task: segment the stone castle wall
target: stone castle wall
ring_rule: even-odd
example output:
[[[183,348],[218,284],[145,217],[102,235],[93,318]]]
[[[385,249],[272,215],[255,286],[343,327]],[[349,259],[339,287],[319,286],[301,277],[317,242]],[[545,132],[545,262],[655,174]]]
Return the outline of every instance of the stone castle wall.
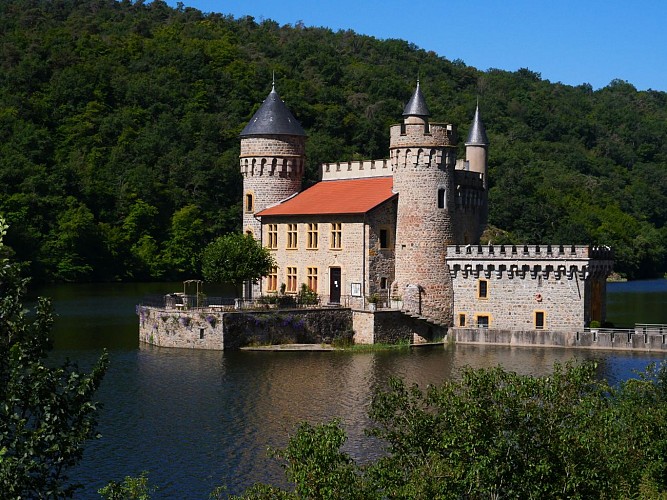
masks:
[[[491,329],[532,330],[537,329],[536,316],[539,312],[543,319],[542,329],[557,331],[575,331],[594,319],[604,320],[605,279],[612,270],[611,256],[607,249],[583,246],[554,247],[550,246],[448,246],[447,266],[452,278],[454,294],[454,326],[473,326],[478,324],[481,316]],[[598,288],[596,294],[592,293],[593,283]]]
[[[215,350],[221,350],[225,348],[222,316],[221,312],[204,311],[200,312],[182,311],[171,309],[161,309],[142,306],[138,306],[137,311],[139,318],[139,340],[144,343],[163,347],[189,348]]]
[[[373,293],[379,293],[382,277],[386,278],[388,288],[394,278],[394,257],[393,242],[395,237],[396,201],[390,200],[365,215],[316,216],[286,217],[268,217],[264,220],[262,240],[265,244],[268,240],[268,224],[278,224],[278,237],[277,248],[270,250],[279,267],[277,287],[287,282],[287,267],[297,267],[297,293],[303,283],[307,283],[307,267],[314,267],[318,269],[318,286],[316,291],[325,304],[329,300],[330,286],[330,268],[335,267],[341,269],[341,293],[345,304],[351,307],[363,308],[365,304],[365,297]],[[332,248],[331,233],[332,222],[340,222],[342,230],[342,248]],[[307,248],[308,225],[312,223],[318,225],[318,245],[316,249]],[[297,224],[297,249],[287,249],[287,224]],[[380,248],[379,235],[382,228],[388,229],[391,247],[385,249]],[[351,283],[361,284],[360,296],[351,296]],[[268,278],[263,278],[261,286],[261,294],[271,293],[268,289]]]
[[[330,267],[341,268],[341,296],[349,296],[351,291],[351,283],[364,283],[364,246],[359,243],[367,240],[364,228],[363,216],[339,215],[341,216],[303,216],[296,219],[292,217],[265,217],[263,227],[264,232],[268,232],[268,224],[278,224],[278,237],[277,248],[270,251],[278,265],[278,290],[282,283],[287,283],[287,267],[297,267],[297,293],[302,283],[307,283],[307,267],[314,267],[318,269],[318,286],[316,291],[325,303],[329,301],[330,285]],[[342,226],[342,241],[341,248],[335,249],[331,247],[331,222],[340,222]],[[309,222],[318,224],[318,249],[307,249],[307,231]],[[297,223],[297,249],[287,249],[287,223]],[[362,287],[362,296],[351,300],[349,304],[354,307],[363,307],[363,284]],[[268,278],[263,278],[260,291],[264,295],[268,293]],[[268,234],[262,234],[263,242],[268,241]]]
[[[240,150],[240,159],[252,157],[300,157],[305,155],[305,137],[301,136],[280,135],[278,136],[250,136],[242,138]]]
[[[367,295],[378,294],[381,299],[381,303],[389,304],[389,298],[390,288],[395,278],[395,234],[397,211],[397,199],[392,199],[368,214],[367,227],[368,282],[366,287]],[[385,229],[388,233],[388,244],[387,248],[381,248],[380,239],[380,229]]]
[[[136,309],[139,316],[139,342],[162,347],[188,348],[214,350],[234,350],[247,345],[296,343],[328,343],[338,339],[352,339],[352,312],[348,309],[313,309],[252,311],[246,312],[226,312],[210,309],[178,311],[177,310],[140,306]]]
[[[374,312],[357,310],[352,312],[355,344],[396,344],[407,342],[414,344],[442,341],[445,337],[447,332],[446,328],[428,323],[408,316],[396,310],[379,310]]]
[[[390,140],[391,148],[400,147],[400,148],[431,147],[456,146],[457,142],[457,137],[456,128],[450,124],[444,124],[432,123],[428,124],[420,123],[403,123],[390,126]]]
[[[284,135],[267,137],[260,136],[243,138],[241,142],[240,169],[243,179],[243,232],[251,232],[256,239],[260,239],[261,230],[260,223],[255,216],[256,213],[276,204],[301,190],[303,176],[305,169],[305,137]],[[252,196],[253,202],[251,207],[248,206],[247,195]]]
[[[667,352],[667,334],[656,332],[650,332],[646,334],[628,332],[596,331],[583,331],[579,329],[575,331],[544,331],[509,329],[494,329],[454,328],[450,330],[450,334],[455,342],[461,344],[474,344],[518,346],[564,347],[589,349],[660,352]]]
[[[453,298],[450,277],[445,265],[446,245],[454,243],[454,222],[455,204],[454,195],[455,133],[450,126],[415,124],[404,124],[391,127],[390,155],[394,166],[394,189],[399,195],[396,233],[395,270],[395,283],[392,287],[392,295],[402,296],[405,309],[436,320],[444,324],[451,324],[451,306]]]
[[[373,177],[384,177],[392,175],[392,166],[390,160],[385,159],[379,160],[370,160],[345,162],[325,163],[320,166],[321,180],[335,180]]]

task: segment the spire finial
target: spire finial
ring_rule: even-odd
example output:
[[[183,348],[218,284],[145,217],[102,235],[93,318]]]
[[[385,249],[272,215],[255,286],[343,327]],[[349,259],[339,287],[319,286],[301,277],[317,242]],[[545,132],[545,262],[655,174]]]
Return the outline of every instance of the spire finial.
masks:
[[[430,114],[423,95],[420,88],[420,79],[417,80],[417,85],[413,94],[409,101],[406,105],[403,112],[403,116],[405,117],[409,116],[428,117]]]
[[[275,69],[272,73],[272,91],[275,91]]]

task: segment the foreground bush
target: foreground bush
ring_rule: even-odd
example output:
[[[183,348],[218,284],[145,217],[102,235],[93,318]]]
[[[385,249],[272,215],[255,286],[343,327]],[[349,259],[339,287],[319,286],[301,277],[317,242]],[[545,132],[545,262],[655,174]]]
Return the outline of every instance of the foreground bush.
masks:
[[[69,362],[57,367],[47,361],[51,346],[51,332],[53,317],[50,301],[40,298],[33,314],[28,314],[23,305],[28,279],[21,276],[21,267],[4,256],[7,250],[3,243],[6,227],[4,220],[0,215],[0,499],[45,498],[69,498],[76,492],[77,485],[70,482],[67,471],[81,460],[84,444],[90,439],[96,438],[97,407],[93,399],[107,368],[108,360],[106,353],[102,355],[88,375]]]
[[[387,390],[376,394],[369,411],[375,426],[368,433],[386,442],[386,455],[373,463],[362,467],[340,450],[346,435],[337,422],[314,426],[302,424],[285,449],[275,454],[283,461],[288,479],[294,483],[294,492],[263,485],[256,485],[239,498],[379,498],[657,498],[667,490],[667,365],[652,366],[637,378],[612,387],[596,378],[596,364],[588,363],[580,365],[555,366],[552,374],[544,377],[521,376],[499,368],[478,370],[464,369],[459,380],[421,390],[394,379]]]

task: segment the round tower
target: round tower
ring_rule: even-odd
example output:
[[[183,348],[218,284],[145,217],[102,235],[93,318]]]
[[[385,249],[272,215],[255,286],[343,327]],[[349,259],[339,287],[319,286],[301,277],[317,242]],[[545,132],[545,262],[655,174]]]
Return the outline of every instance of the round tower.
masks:
[[[306,133],[281,99],[273,86],[271,91],[260,107],[240,134],[240,167],[243,178],[243,231],[247,234],[252,234],[256,239],[261,240],[261,226],[254,214],[281,201],[298,192],[301,188],[305,165],[305,147]]]
[[[489,142],[484,125],[481,119],[479,109],[479,105],[477,105],[473,121],[465,144],[466,148],[466,159],[469,170],[480,174],[483,187],[482,200],[479,217],[479,225],[478,232],[480,235],[486,225],[488,217],[488,150]]]
[[[402,296],[405,309],[440,323],[449,325],[452,321],[453,294],[450,276],[445,261],[447,244],[454,244],[453,226],[455,209],[454,188],[454,172],[456,160],[456,131],[452,125],[428,123],[429,112],[418,82],[415,90],[403,113],[404,119],[402,124],[392,126],[390,130],[390,157],[392,162],[394,190],[399,193],[395,253],[395,282],[392,287],[392,293]]]

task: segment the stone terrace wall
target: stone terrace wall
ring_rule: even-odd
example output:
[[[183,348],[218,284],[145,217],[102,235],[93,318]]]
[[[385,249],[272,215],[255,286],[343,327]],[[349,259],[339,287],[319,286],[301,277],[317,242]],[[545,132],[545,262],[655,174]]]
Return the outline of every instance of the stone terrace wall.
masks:
[[[352,312],[348,309],[269,310],[265,311],[239,312],[205,311],[176,311],[140,306],[137,311],[140,319],[139,337],[141,342],[164,347],[190,348],[216,350],[231,350],[253,344],[310,343],[328,343],[335,339],[352,337]]]
[[[190,348],[214,350],[220,350],[224,348],[222,312],[204,312],[182,311],[160,309],[143,306],[138,306],[137,311],[139,318],[139,341],[149,344],[164,347]]]
[[[518,346],[532,346],[582,348],[591,349],[616,350],[627,350],[657,352],[667,352],[667,334],[661,334],[654,332],[643,334],[635,333],[604,331],[573,331],[569,332],[557,331],[516,330],[461,328],[452,328],[450,332],[455,342],[463,344],[484,344]]]
[[[317,344],[329,343],[337,339],[351,338],[353,334],[352,327],[352,312],[348,309],[325,309],[260,311],[226,313],[224,317],[225,343],[225,350],[233,350],[247,345],[260,344],[311,343]]]
[[[354,339],[356,344],[372,344],[376,343],[393,344],[408,341],[415,344],[442,341],[445,337],[447,332],[446,328],[434,325],[422,320],[410,317],[399,311],[393,310],[364,311],[354,310],[353,315]]]

